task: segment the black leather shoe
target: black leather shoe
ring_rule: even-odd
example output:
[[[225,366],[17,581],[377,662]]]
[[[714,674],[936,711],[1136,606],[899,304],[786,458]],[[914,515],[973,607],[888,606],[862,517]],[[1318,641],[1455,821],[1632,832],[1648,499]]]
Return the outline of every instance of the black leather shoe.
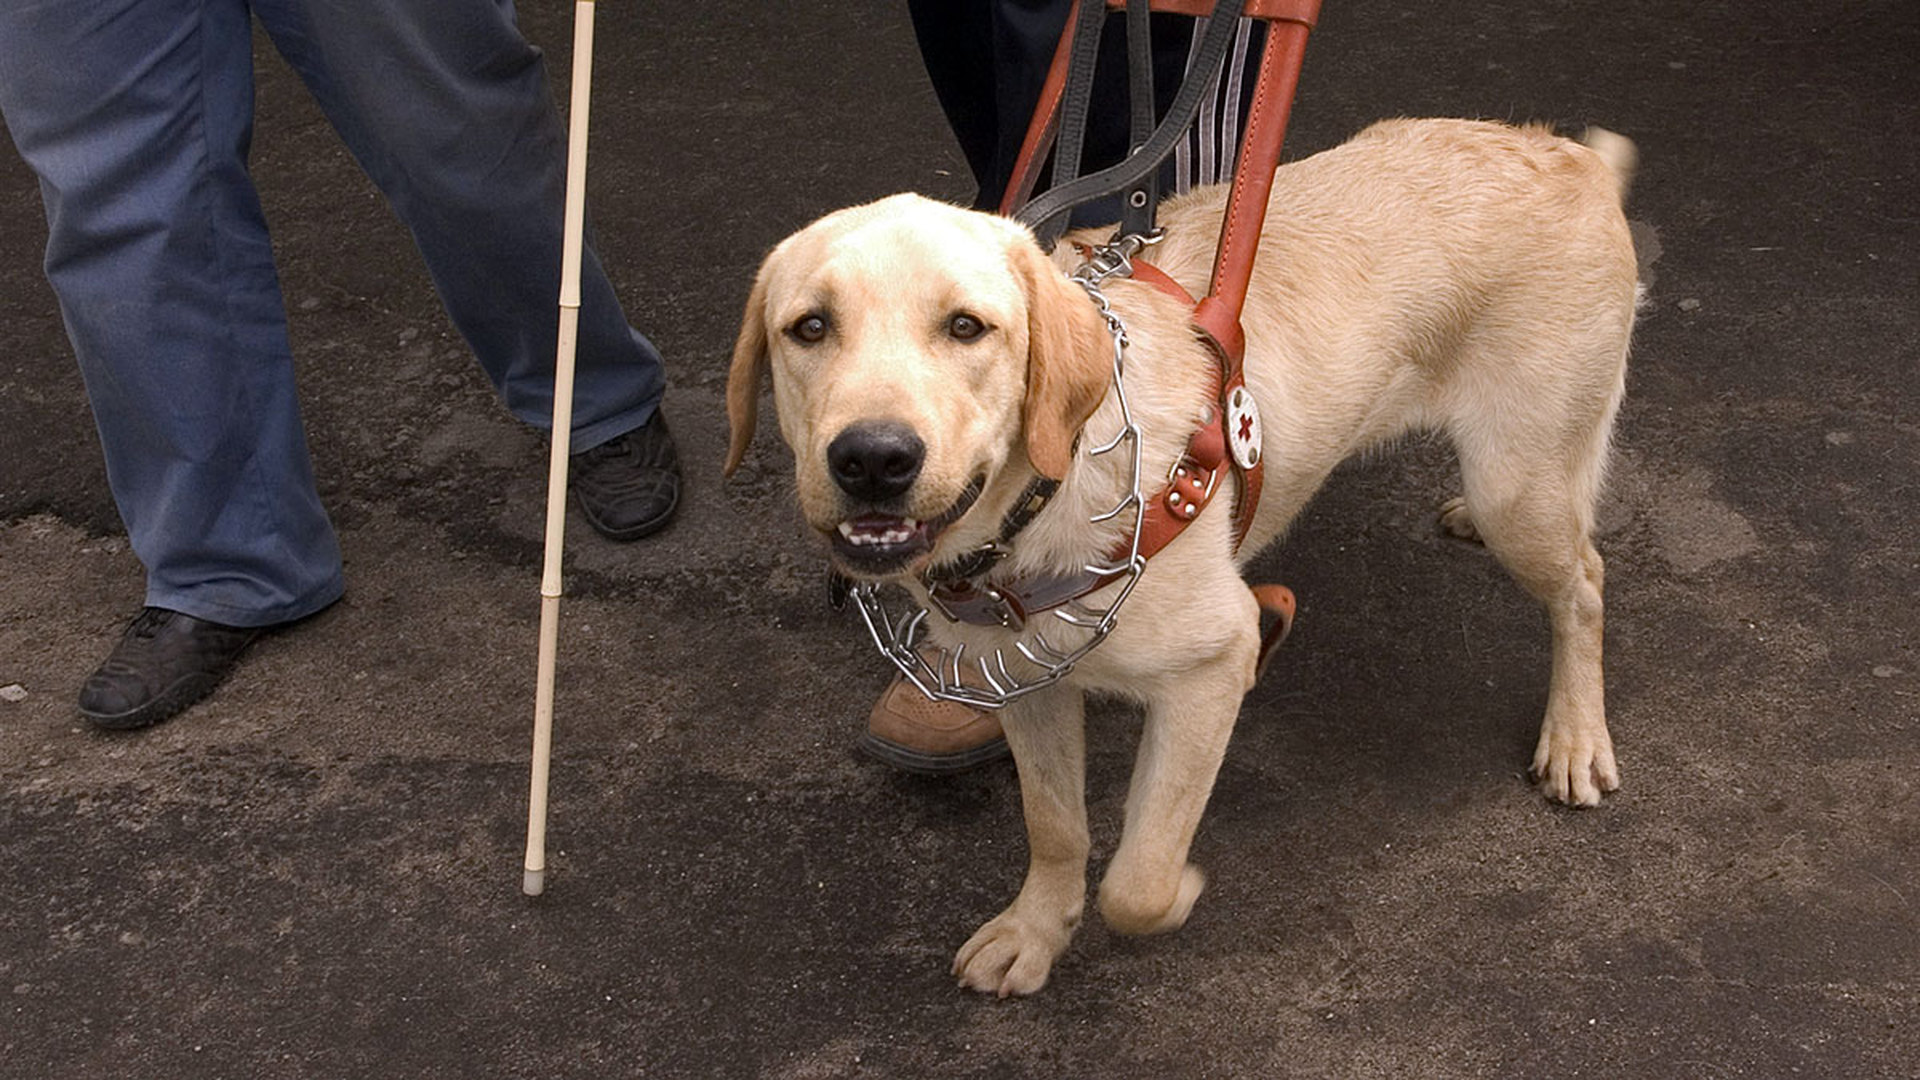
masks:
[[[663,414],[657,412],[648,423],[602,444],[572,456],[570,466],[571,486],[586,519],[597,532],[616,541],[631,541],[654,533],[668,525],[678,507],[682,482],[677,451]]]
[[[208,695],[228,673],[241,653],[261,634],[262,628],[233,627],[202,620],[164,608],[147,607],[134,619],[106,660],[85,682],[79,694],[79,711],[96,727],[112,730],[131,730],[160,723]]]

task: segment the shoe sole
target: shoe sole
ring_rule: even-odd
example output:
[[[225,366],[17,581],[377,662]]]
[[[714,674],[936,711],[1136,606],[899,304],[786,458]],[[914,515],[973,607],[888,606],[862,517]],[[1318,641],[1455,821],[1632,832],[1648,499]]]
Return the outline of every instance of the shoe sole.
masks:
[[[110,714],[93,712],[83,707],[78,711],[95,728],[107,731],[133,731],[153,726],[172,717],[211,694],[225,677],[223,672],[216,675],[201,673],[185,676],[142,705],[122,713]]]
[[[861,737],[856,744],[857,749],[867,755],[904,772],[932,776],[947,775],[975,769],[1010,756],[1010,748],[1003,737],[970,749],[943,754],[935,754],[912,749],[879,737],[869,732]]]
[[[655,534],[670,524],[676,513],[681,496],[677,489],[673,500],[663,512],[654,518],[622,530],[612,529],[602,524],[589,510],[576,491],[573,499],[590,526],[603,537],[618,542],[634,541]]]

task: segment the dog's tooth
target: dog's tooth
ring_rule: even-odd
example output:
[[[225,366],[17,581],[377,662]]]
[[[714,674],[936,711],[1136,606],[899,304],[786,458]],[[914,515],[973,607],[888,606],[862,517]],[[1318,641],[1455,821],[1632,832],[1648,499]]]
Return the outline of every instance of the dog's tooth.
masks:
[[[904,527],[910,532],[917,529],[920,523],[915,519],[906,517],[903,521]]]
[[[849,540],[853,540],[853,527],[851,521],[844,520],[838,524],[838,530],[843,537]]]

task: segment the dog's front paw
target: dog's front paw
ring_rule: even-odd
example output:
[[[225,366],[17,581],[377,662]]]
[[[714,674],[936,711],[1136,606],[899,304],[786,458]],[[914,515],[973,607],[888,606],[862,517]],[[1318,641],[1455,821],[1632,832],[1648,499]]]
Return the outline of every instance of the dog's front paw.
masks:
[[[1197,865],[1185,864],[1172,876],[1128,872],[1125,864],[1119,859],[1102,883],[1099,896],[1100,911],[1104,922],[1118,932],[1130,935],[1145,935],[1171,932],[1183,926],[1205,887],[1206,875]]]
[[[1001,997],[1031,994],[1044,987],[1053,962],[1062,953],[1071,937],[1072,925],[1049,927],[1010,908],[981,927],[958,951],[952,969],[961,986]]]
[[[1554,723],[1549,721],[1542,729],[1531,772],[1549,799],[1577,806],[1597,806],[1603,793],[1616,790],[1620,785],[1620,777],[1609,734],[1604,723],[1584,724]]]

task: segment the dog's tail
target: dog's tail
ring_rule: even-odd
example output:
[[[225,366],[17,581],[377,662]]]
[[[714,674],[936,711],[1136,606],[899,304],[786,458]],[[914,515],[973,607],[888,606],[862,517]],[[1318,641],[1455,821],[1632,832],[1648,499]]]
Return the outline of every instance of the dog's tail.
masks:
[[[1591,125],[1582,135],[1580,141],[1602,159],[1615,178],[1619,197],[1624,204],[1638,163],[1638,151],[1632,140],[1601,127]]]

